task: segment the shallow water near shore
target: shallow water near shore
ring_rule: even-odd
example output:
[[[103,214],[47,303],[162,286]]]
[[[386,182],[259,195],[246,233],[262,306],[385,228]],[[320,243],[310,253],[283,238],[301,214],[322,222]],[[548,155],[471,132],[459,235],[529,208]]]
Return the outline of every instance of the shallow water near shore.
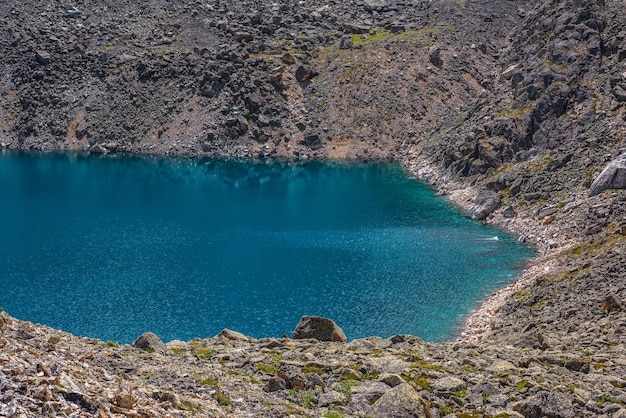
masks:
[[[290,335],[302,315],[318,315],[333,318],[351,339],[375,335],[413,334],[434,342],[450,337],[479,300],[513,280],[524,260],[534,253],[505,232],[468,220],[431,189],[410,177],[397,164],[364,164],[268,161],[255,162],[218,159],[121,156],[97,157],[63,153],[39,154],[5,152],[0,158],[0,306],[17,318],[44,324],[79,335],[130,343],[144,331],[153,331],[164,340],[212,337],[226,327],[257,338]]]

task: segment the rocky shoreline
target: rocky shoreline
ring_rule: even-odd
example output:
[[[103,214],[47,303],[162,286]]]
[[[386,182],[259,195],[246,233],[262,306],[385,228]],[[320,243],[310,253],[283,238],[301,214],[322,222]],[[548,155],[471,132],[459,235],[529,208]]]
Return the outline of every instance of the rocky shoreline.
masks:
[[[610,0],[523,1],[387,0],[245,2],[154,0],[89,3],[83,0],[62,8],[57,2],[9,1],[0,10],[0,142],[3,149],[76,150],[100,154],[120,152],[210,156],[396,160],[474,217],[518,234],[537,248],[538,256],[514,284],[495,293],[468,318],[460,340],[433,345],[413,336],[375,337],[343,343],[283,338],[252,339],[230,330],[212,338],[137,347],[79,337],[0,314],[0,415],[10,417],[53,416],[141,417],[218,416],[415,417],[626,417],[626,313],[620,305],[626,296],[623,274],[626,258],[626,184],[624,172],[626,79],[625,18],[621,2]]]

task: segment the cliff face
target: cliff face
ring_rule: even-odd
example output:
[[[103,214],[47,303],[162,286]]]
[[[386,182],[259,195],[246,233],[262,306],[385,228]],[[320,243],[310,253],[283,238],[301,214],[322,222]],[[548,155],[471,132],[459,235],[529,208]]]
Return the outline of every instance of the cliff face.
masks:
[[[88,150],[93,153],[130,152],[257,157],[395,159],[480,217],[515,231],[538,246],[540,256],[518,284],[499,293],[468,321],[468,340],[436,346],[407,337],[332,344],[283,340],[214,339],[169,345],[165,353],[146,354],[129,347],[108,347],[6,317],[0,355],[2,393],[0,415],[71,413],[145,415],[274,415],[359,416],[396,413],[388,399],[400,399],[407,417],[427,402],[424,414],[468,416],[623,416],[626,393],[623,388],[625,314],[618,305],[626,298],[623,276],[626,233],[625,191],[612,188],[626,185],[622,171],[605,174],[590,197],[589,188],[607,163],[624,153],[624,104],[626,100],[626,20],[622,2],[609,0],[471,1],[354,0],[345,2],[303,1],[197,1],[77,2],[73,4],[5,0],[0,10],[0,138],[3,148]],[[397,375],[416,391],[407,393],[394,379],[382,373]]]
[[[394,152],[438,125],[443,115],[457,111],[493,85],[497,63],[495,56],[507,43],[505,35],[519,20],[515,2],[382,1],[348,2],[196,2],[142,1],[126,2],[77,3],[71,8],[60,7],[56,2],[8,2],[1,12],[4,29],[2,47],[2,142],[11,148],[83,150],[98,145],[110,150],[162,153],[302,157],[394,157]]]

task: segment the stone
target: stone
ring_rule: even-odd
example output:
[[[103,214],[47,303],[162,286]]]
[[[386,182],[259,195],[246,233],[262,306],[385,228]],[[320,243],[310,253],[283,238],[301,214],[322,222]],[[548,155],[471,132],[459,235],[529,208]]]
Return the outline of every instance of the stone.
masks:
[[[145,332],[135,340],[132,344],[133,347],[141,349],[145,351],[152,352],[164,352],[166,348],[165,345],[158,336],[151,332]]]
[[[433,390],[440,392],[455,392],[463,390],[467,388],[466,382],[459,378],[451,376],[445,376],[431,382],[431,386]]]
[[[511,372],[511,371],[516,369],[516,366],[512,363],[508,361],[504,360],[496,360],[487,370],[494,374],[501,374],[503,375]]]
[[[402,379],[402,377],[397,374],[385,373],[380,376],[379,379],[381,381],[392,387],[398,386],[399,385],[406,382]]]
[[[287,64],[295,64],[296,62],[295,58],[292,54],[288,53],[285,53],[281,58],[282,62],[283,62]]]
[[[516,216],[516,212],[513,207],[510,206],[503,210],[503,216],[506,218],[513,218]]]
[[[300,370],[300,368],[294,365],[282,363],[277,372],[277,376],[283,379],[286,383],[286,388],[291,389],[301,390],[308,386],[308,380]]]
[[[246,32],[236,32],[233,34],[236,39],[242,41],[252,41],[254,38],[253,34]]]
[[[608,313],[612,310],[618,310],[622,307],[618,301],[615,296],[609,295],[601,300],[601,304],[603,309]]]
[[[8,327],[11,321],[10,317],[6,312],[2,311],[1,313],[0,311],[0,336],[4,334]]]
[[[375,381],[362,381],[361,384],[350,387],[351,399],[353,403],[364,403],[370,405],[382,397],[389,390],[389,386],[383,382]]]
[[[282,378],[277,376],[273,376],[275,377],[270,378],[266,385],[265,390],[268,392],[275,392],[277,391],[284,390],[287,388],[286,381]]]
[[[521,413],[525,418],[569,418],[575,416],[571,399],[567,396],[558,392],[553,392],[543,391],[538,394],[518,402],[513,405],[512,409],[517,412]]]
[[[431,416],[428,406],[419,394],[408,384],[404,383],[386,391],[372,406],[368,415],[379,417],[410,418],[430,418]]]
[[[350,49],[353,47],[354,43],[352,37],[348,35],[346,35],[341,38],[339,46],[340,49]]]
[[[392,22],[387,28],[390,32],[394,34],[398,34],[406,31],[406,27],[403,23],[399,22],[395,21],[397,22]]]
[[[216,338],[220,338],[229,340],[238,341],[248,341],[251,339],[250,338],[239,332],[227,329],[225,329],[216,335]]]
[[[518,71],[519,64],[514,64],[509,66],[503,71],[502,72],[500,76],[501,80],[508,80],[512,78],[515,73],[516,75],[519,70]]]
[[[100,144],[95,144],[89,148],[89,152],[90,154],[101,155],[107,154],[109,151],[109,150]]]
[[[315,76],[316,75],[311,68],[300,65],[296,70],[295,75],[298,82],[303,83],[309,80]]]
[[[330,391],[320,395],[318,401],[318,407],[327,407],[337,405],[346,405],[347,400],[344,394],[340,392],[336,391]]]
[[[466,216],[474,220],[482,220],[486,219],[488,215],[492,213],[497,207],[500,203],[500,199],[499,195],[495,191],[484,189],[478,195],[474,200],[472,205],[467,212]]]
[[[293,332],[292,339],[303,339],[312,338],[324,341],[347,342],[347,339],[342,329],[331,320],[327,318],[312,316],[303,316]]]
[[[321,148],[322,145],[320,140],[319,135],[313,134],[311,135],[307,135],[305,136],[303,142],[302,140],[303,145],[305,145],[314,150],[317,149]]]
[[[37,62],[41,65],[48,65],[51,61],[51,55],[47,52],[42,50],[38,50],[35,54],[35,58]]]
[[[428,53],[430,62],[434,65],[439,68],[443,65],[443,63],[440,56],[441,50],[439,46],[435,45],[434,45],[429,48],[429,49]]]
[[[613,93],[615,97],[618,101],[626,101],[626,89],[618,85],[613,89]]]
[[[588,193],[589,196],[594,196],[607,189],[622,189],[626,188],[626,152],[609,163],[600,174],[592,183]]]

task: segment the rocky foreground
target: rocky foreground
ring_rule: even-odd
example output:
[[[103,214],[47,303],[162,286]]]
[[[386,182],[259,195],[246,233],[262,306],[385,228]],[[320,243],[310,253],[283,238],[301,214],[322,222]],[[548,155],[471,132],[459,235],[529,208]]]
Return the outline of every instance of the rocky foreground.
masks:
[[[426,343],[411,335],[328,343],[313,339],[251,339],[229,330],[214,338],[163,344],[156,337],[128,346],[77,337],[0,314],[0,416],[225,416],[412,417],[429,416],[620,417],[626,415],[625,346],[626,196],[625,113],[626,93],[626,19],[622,2],[614,0],[441,0],[259,1],[159,0],[76,2],[2,0],[0,8],[0,145],[7,149],[74,150],[98,155],[121,152],[248,157],[385,159],[398,161],[467,211],[468,216],[505,227],[537,246],[538,256],[515,284],[494,294],[469,319],[458,341],[439,344]]]

